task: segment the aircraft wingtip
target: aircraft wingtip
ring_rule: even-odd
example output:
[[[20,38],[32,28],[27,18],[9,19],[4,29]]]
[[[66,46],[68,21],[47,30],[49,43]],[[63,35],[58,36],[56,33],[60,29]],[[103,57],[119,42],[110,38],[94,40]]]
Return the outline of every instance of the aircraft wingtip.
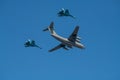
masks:
[[[77,28],[81,27],[77,25],[76,28]]]
[[[51,24],[54,24],[54,21],[52,21]]]

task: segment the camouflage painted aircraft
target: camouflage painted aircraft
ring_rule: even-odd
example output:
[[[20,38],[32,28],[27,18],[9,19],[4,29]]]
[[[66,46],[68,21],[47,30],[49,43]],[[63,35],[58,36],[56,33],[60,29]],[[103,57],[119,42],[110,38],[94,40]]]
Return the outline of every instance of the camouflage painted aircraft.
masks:
[[[37,45],[36,44],[34,40],[32,40],[28,39],[25,43],[24,46],[27,47],[37,47],[41,49],[42,48]]]
[[[58,13],[57,13],[59,17],[66,16],[67,16],[71,17],[75,19],[75,17],[69,13],[69,10],[67,9],[62,8]]]

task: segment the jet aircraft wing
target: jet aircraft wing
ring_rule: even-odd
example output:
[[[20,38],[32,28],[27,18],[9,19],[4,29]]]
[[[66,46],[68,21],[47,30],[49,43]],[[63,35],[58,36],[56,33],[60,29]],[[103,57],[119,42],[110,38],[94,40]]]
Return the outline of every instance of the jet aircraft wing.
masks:
[[[62,43],[58,45],[50,50],[48,51],[51,52],[55,50],[62,48],[66,50],[68,50],[68,48],[66,48],[64,44],[62,44]]]
[[[65,13],[66,15],[70,15],[68,8],[67,10],[66,8]]]
[[[60,49],[62,46],[62,44],[60,44],[50,50],[48,51],[51,52],[55,50]]]
[[[79,28],[79,26],[76,26],[76,27],[73,32],[69,37],[68,40],[72,41],[73,42],[77,41],[76,40]]]

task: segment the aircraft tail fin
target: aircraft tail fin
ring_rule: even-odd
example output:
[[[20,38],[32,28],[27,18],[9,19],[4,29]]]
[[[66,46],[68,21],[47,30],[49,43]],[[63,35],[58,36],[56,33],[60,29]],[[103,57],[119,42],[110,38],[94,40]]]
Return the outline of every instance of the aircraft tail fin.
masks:
[[[48,31],[49,30],[51,34],[56,34],[55,30],[54,32],[54,28],[53,25],[54,27],[54,22],[51,22],[49,26],[47,26],[49,27],[43,30],[44,31]]]
[[[54,30],[54,22],[51,22],[49,28],[48,26],[48,30],[49,30],[51,34],[56,34]]]

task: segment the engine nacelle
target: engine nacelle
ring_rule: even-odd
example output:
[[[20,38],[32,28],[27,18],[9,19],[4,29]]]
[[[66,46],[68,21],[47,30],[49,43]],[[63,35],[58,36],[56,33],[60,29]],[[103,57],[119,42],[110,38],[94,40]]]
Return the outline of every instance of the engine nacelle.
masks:
[[[72,46],[68,46],[66,47],[72,48]]]
[[[80,40],[76,39],[77,40],[75,41],[80,43]]]
[[[81,38],[77,36],[77,38],[75,39],[81,40]]]

